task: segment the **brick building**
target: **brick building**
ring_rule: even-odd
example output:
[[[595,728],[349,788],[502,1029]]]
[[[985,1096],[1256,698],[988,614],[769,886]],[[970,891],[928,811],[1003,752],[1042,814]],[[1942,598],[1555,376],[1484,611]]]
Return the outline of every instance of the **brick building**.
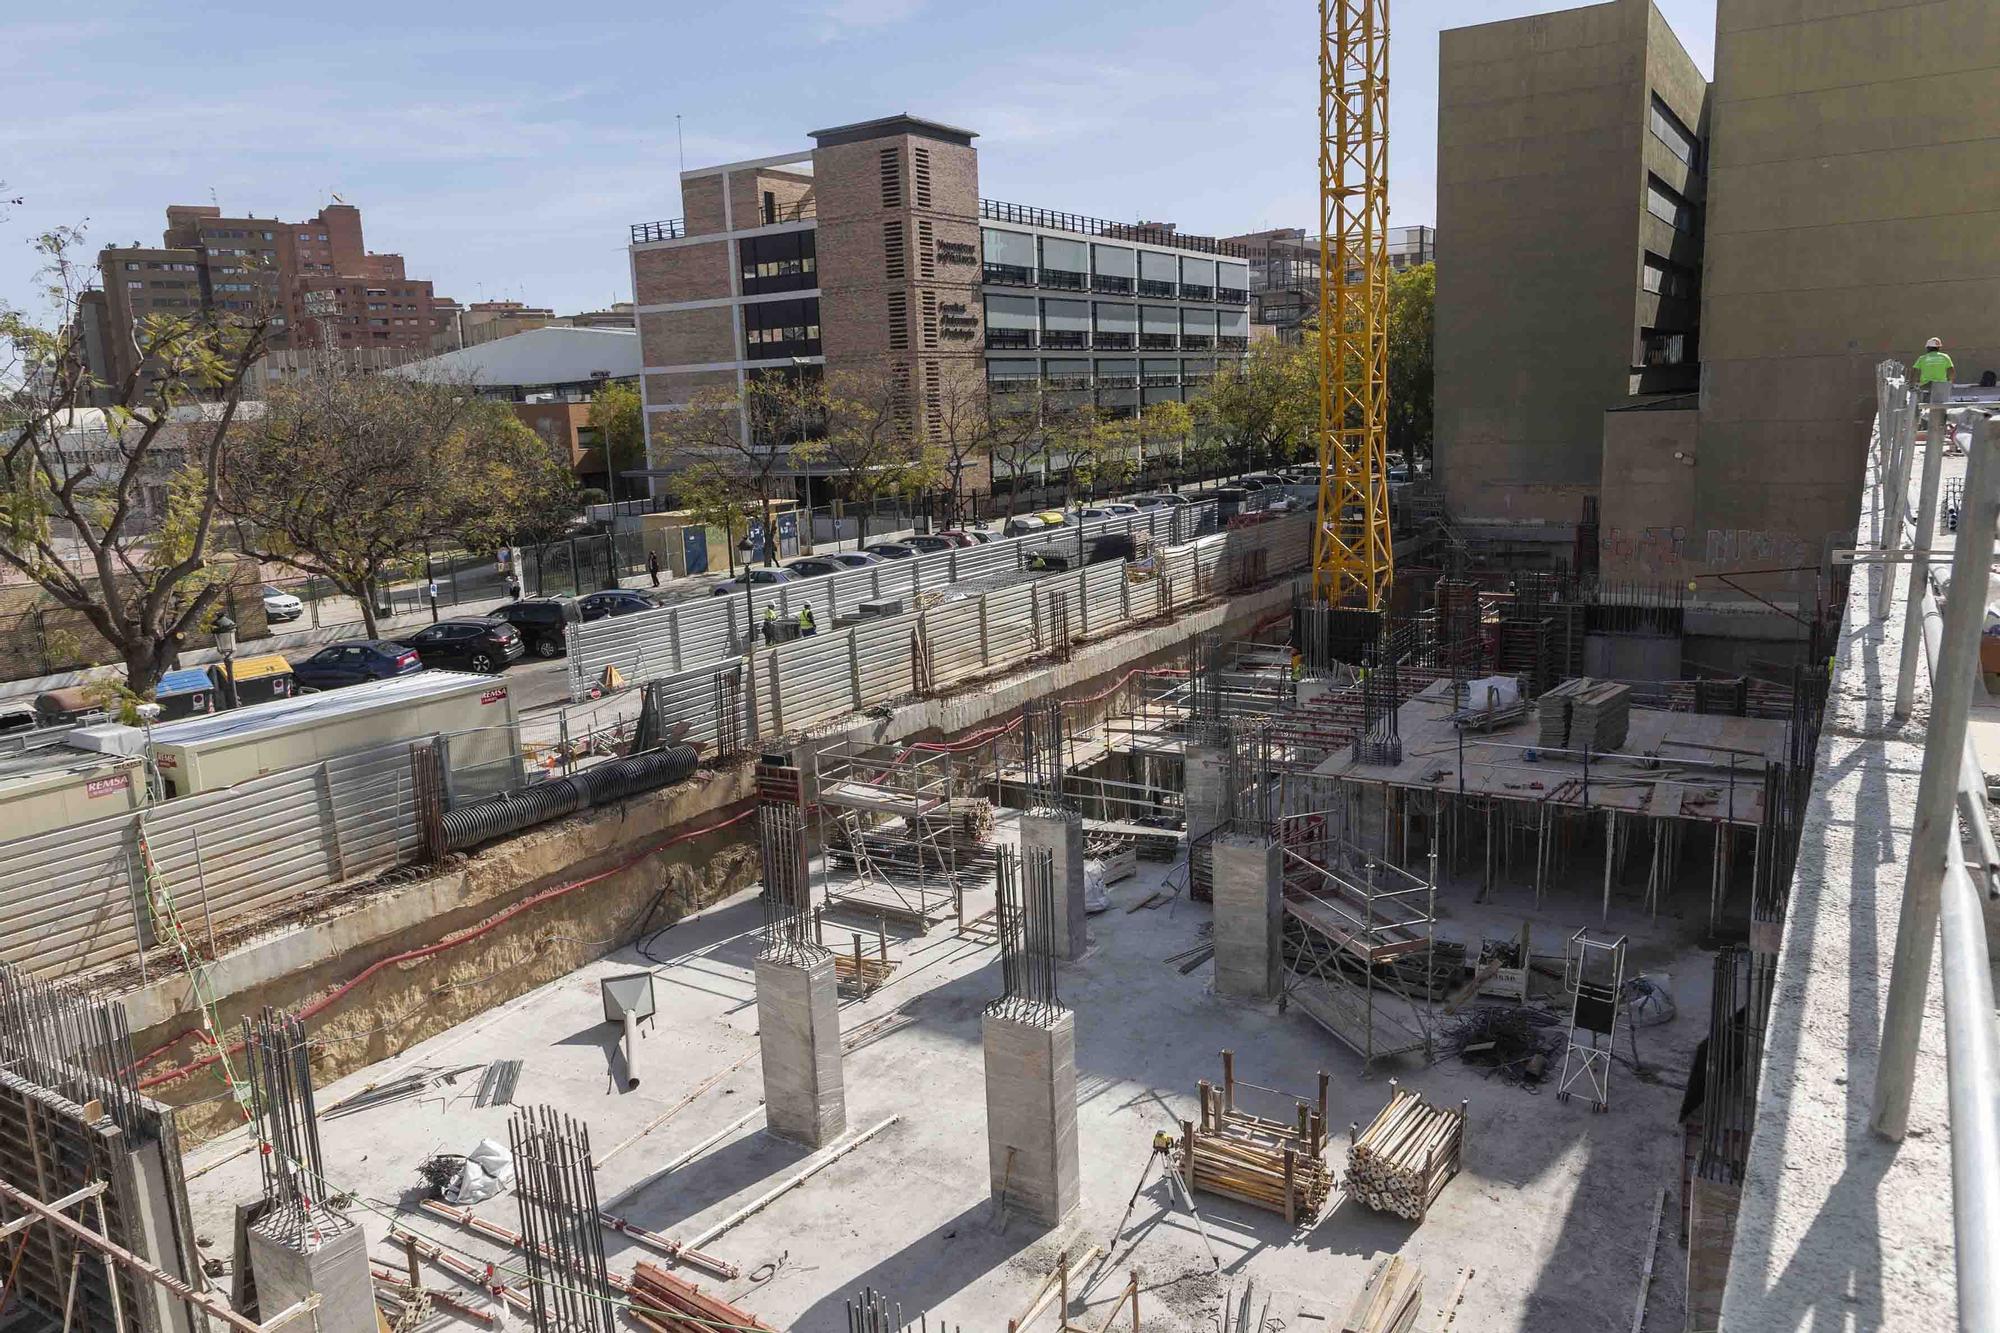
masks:
[[[664,458],[652,443],[660,419],[710,391],[737,393],[759,373],[886,373],[908,388],[914,421],[925,431],[939,431],[951,382],[981,384],[999,409],[1021,411],[1088,405],[1116,415],[1200,391],[1221,358],[1241,356],[1249,342],[1248,269],[1239,248],[1157,224],[1121,223],[981,198],[974,132],[902,115],[812,132],[812,149],[682,172],[684,218],[633,225],[630,244],[650,451],[655,472],[670,475],[684,460]]]
[[[364,352],[371,358],[429,354],[440,317],[440,302],[428,280],[408,278],[402,256],[367,251],[359,208],[336,202],[304,222],[289,223],[275,218],[226,217],[214,206],[169,205],[161,247],[107,247],[98,255],[103,297],[83,306],[85,351],[95,377],[115,384],[131,372],[138,355],[130,332],[137,321],[153,314],[244,313],[267,308],[274,313],[270,344],[277,350],[313,349]]]

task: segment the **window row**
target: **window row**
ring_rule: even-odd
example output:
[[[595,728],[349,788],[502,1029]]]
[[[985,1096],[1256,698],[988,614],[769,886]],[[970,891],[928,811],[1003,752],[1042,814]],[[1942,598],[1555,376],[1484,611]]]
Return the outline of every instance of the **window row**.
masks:
[[[1045,387],[1090,387],[1093,381],[1098,388],[1154,387],[1208,379],[1218,367],[1214,358],[1189,359],[1171,358],[1043,358],[994,358],[987,363],[989,385],[997,392],[1020,392],[1037,385]]]
[[[744,295],[812,289],[818,285],[816,266],[816,231],[805,230],[744,239],[737,241],[741,288]]]
[[[1648,175],[1646,204],[1649,212],[1678,231],[1691,232],[1695,230],[1696,222],[1695,208],[1684,197],[1656,177]]]
[[[1651,98],[1649,125],[1652,134],[1663,143],[1671,154],[1697,172],[1702,171],[1701,146],[1697,136],[1672,112],[1658,95],[1654,94]]]
[[[1249,327],[1248,311],[1093,302],[990,294],[984,298],[988,347],[1097,348],[1101,350],[1241,348],[1247,346]]]
[[[983,270],[986,282],[1105,293],[1248,302],[1249,268],[1245,262],[1148,250],[982,227]]]
[[[819,355],[821,350],[820,309],[817,297],[745,304],[741,307],[744,329],[744,359],[766,359]]]

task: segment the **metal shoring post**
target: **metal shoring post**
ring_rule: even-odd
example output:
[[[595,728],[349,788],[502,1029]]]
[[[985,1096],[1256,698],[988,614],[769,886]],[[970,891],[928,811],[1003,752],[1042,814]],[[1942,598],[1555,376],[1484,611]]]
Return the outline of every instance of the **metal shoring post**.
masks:
[[[1993,550],[2000,475],[1994,453],[2000,449],[2000,422],[1988,416],[1975,434],[1969,453],[1964,503],[1955,544],[1950,592],[1945,606],[1914,825],[1909,842],[1904,889],[1878,1064],[1871,1128],[1883,1138],[1900,1142],[1906,1132],[1923,1008],[1938,932],[1941,885],[1955,823],[1956,801],[1973,682],[1972,659],[1977,652]]]
[[[1927,585],[1930,553],[1935,529],[1945,438],[1949,429],[1946,408],[1950,387],[1941,381],[1930,386],[1930,410],[1918,516],[1913,540],[1893,718],[1905,721],[1912,713],[1919,651],[1923,638],[1922,610],[1923,592]]]
[[[1879,620],[1888,617],[1894,590],[1894,554],[1899,548],[1908,507],[1908,490],[1911,458],[1914,448],[1918,395],[1916,389],[1906,381],[1891,410],[1891,434],[1894,450],[1887,472],[1883,511],[1883,528],[1880,548],[1885,558],[1882,568],[1882,578],[1876,589],[1874,618]]]

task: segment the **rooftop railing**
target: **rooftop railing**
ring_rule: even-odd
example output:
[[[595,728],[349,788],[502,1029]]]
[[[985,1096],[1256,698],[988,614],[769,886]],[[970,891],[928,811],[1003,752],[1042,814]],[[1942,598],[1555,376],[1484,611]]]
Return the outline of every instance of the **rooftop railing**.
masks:
[[[686,235],[684,219],[679,218],[632,224],[630,228],[631,244],[637,244],[682,238]]]
[[[1120,239],[1178,249],[1239,258],[1247,257],[1243,246],[1213,238],[1148,224],[1126,223],[1036,207],[983,199],[980,203],[980,216],[986,219],[1081,233],[1086,235]]]

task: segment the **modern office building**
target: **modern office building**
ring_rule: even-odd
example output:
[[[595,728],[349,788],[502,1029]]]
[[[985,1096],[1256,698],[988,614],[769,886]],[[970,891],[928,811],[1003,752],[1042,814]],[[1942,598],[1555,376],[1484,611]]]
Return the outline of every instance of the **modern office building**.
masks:
[[[1435,459],[1448,510],[1466,532],[1531,553],[1567,551],[1587,499],[1599,495],[1606,411],[1696,386],[1701,217],[1706,187],[1707,83],[1650,0],[1613,0],[1605,4],[1444,31],[1440,38],[1437,255]]]
[[[1226,242],[1242,249],[1249,265],[1253,326],[1266,326],[1278,341],[1295,345],[1303,342],[1305,322],[1317,315],[1320,271],[1319,238],[1299,228],[1277,228],[1225,238]],[[1436,229],[1425,225],[1390,227],[1387,248],[1391,272],[1400,273],[1419,265],[1436,261]]]
[[[1025,412],[1085,404],[1116,414],[1199,391],[1222,359],[1241,355],[1249,343],[1249,266],[1236,246],[1155,224],[1117,222],[981,198],[974,132],[903,115],[812,132],[813,147],[757,160],[688,170],[681,177],[684,218],[632,226],[630,251],[643,358],[649,441],[662,417],[711,392],[739,393],[749,377],[767,373],[887,374],[907,389],[917,429],[939,431],[955,383],[984,382],[996,406]],[[653,466],[668,474],[685,462],[654,450]]]
[[[85,349],[94,376],[115,383],[131,372],[137,357],[131,330],[136,322],[151,314],[273,312],[270,340],[274,349],[321,349],[364,354],[373,359],[428,354],[439,323],[438,301],[428,280],[408,278],[402,256],[367,251],[358,207],[334,202],[304,222],[289,223],[275,218],[225,217],[216,206],[169,205],[162,247],[107,247],[99,254],[103,299],[85,306]]]

